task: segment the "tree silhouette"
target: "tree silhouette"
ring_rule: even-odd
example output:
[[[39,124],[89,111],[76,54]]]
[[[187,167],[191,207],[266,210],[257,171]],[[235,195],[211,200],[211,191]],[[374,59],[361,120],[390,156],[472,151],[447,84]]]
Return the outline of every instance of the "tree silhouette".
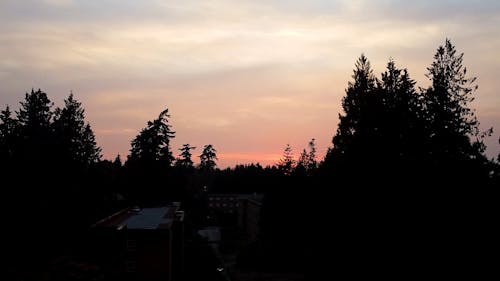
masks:
[[[104,189],[95,192],[95,165],[99,160],[99,151],[90,125],[84,123],[84,111],[80,103],[75,100],[72,95],[65,101],[65,107],[52,110],[53,104],[44,91],[31,89],[21,103],[14,119],[8,107],[0,113],[0,162],[4,181],[14,183],[16,187],[4,191],[6,208],[24,207],[8,223],[12,231],[12,247],[16,252],[18,247],[33,247],[37,252],[49,251],[53,246],[63,244],[59,239],[66,239],[65,235],[87,224],[101,209],[104,196]],[[42,238],[27,242],[16,238],[17,234],[28,233],[30,228],[39,229],[38,234]],[[35,220],[26,225],[24,222],[34,215],[44,217],[44,221]],[[85,207],[94,206],[90,209]]]
[[[209,144],[204,146],[201,155],[199,155],[200,160],[200,164],[199,167],[201,170],[208,171],[213,171],[216,167],[216,162],[214,161],[218,160],[217,156],[216,155],[216,151],[211,144]]]
[[[494,170],[492,178],[493,178],[491,185],[491,186],[495,187],[500,185],[500,152],[499,152],[496,159],[495,163],[493,163],[493,170]],[[500,145],[500,139],[499,137],[498,142]]]
[[[328,151],[324,165],[330,167],[329,171],[334,171],[341,177],[355,181],[361,179],[355,175],[363,174],[386,185],[399,185],[401,180],[428,173],[427,168],[429,159],[426,155],[430,149],[426,146],[431,142],[425,134],[429,127],[425,103],[425,95],[415,91],[415,81],[411,79],[407,69],[398,69],[392,59],[388,62],[386,71],[381,74],[381,80],[376,79],[373,75],[370,64],[363,54],[356,63],[353,77],[354,81],[349,83],[342,104],[344,113],[339,116],[340,121],[336,134],[333,139],[334,146]]]
[[[53,164],[53,154],[56,148],[53,132],[51,128],[51,124],[53,113],[50,109],[53,105],[45,93],[40,90],[35,91],[32,89],[30,93],[26,93],[24,102],[20,102],[21,107],[16,113],[19,126],[20,139],[18,144],[19,148],[17,159],[26,169],[27,173],[35,175],[43,175]]]
[[[46,94],[39,89],[36,92],[32,89],[31,93],[26,93],[24,102],[20,102],[21,106],[20,110],[17,113],[17,118],[20,124],[23,128],[23,133],[27,134],[27,135],[44,133],[48,130],[53,114],[51,110],[53,104],[48,98]]]
[[[400,180],[409,177],[414,177],[418,172],[420,166],[424,165],[422,161],[422,157],[426,141],[423,133],[425,128],[425,120],[422,116],[422,95],[416,92],[415,87],[415,81],[411,79],[407,69],[398,69],[392,59],[388,62],[386,70],[381,76],[381,80],[377,82],[378,100],[377,104],[381,106],[377,110],[377,116],[379,124],[377,137],[374,141],[376,147],[372,152],[371,157],[379,159],[378,173],[383,173],[386,179],[391,178],[394,184],[398,185]]]
[[[342,107],[345,114],[339,114],[339,122],[336,134],[333,138],[333,148],[329,150],[324,162],[324,167],[329,167],[327,171],[334,171],[346,179],[360,179],[351,174],[358,172],[363,173],[371,170],[374,165],[373,162],[377,159],[370,155],[378,150],[377,144],[381,142],[379,138],[381,125],[380,118],[380,110],[384,107],[381,103],[381,96],[377,88],[377,80],[374,76],[370,64],[366,56],[362,55],[357,61],[352,75],[353,81],[348,83],[346,94],[342,100]]]
[[[316,151],[315,143],[315,139],[313,138],[308,144],[309,152],[304,149],[303,150],[300,155],[295,167],[295,171],[300,174],[301,173],[306,173],[310,174],[317,168]]]
[[[16,143],[18,140],[18,124],[17,120],[13,118],[9,106],[6,106],[6,108],[0,112],[0,163],[5,164],[12,160],[15,152]]]
[[[188,144],[183,144],[182,148],[178,149],[182,152],[180,154],[180,158],[178,158],[176,162],[176,166],[191,169],[189,168],[193,168],[193,162],[191,158],[192,156],[191,150],[195,149],[197,147],[193,147]]]
[[[277,165],[279,170],[285,175],[291,175],[295,167],[296,162],[293,158],[293,152],[291,147],[288,143],[285,148],[283,153],[283,157],[280,160]]]
[[[473,109],[469,108],[469,104],[474,100],[473,94],[478,87],[475,83],[477,77],[468,77],[466,68],[462,66],[463,58],[463,53],[457,55],[455,47],[447,38],[443,47],[439,46],[434,57],[434,61],[428,69],[427,77],[432,81],[432,85],[424,93],[424,111],[427,124],[427,135],[429,147],[429,157],[442,164],[446,165],[471,160],[484,160],[484,154],[485,149],[484,138],[492,134],[492,129],[482,132],[479,128],[479,122]]]
[[[169,115],[167,108],[159,114],[158,118],[152,121],[148,121],[147,126],[141,130],[141,131],[131,143],[132,147],[130,151],[131,153],[128,160],[134,162],[140,162],[145,164],[159,162],[167,166],[170,166],[174,159],[170,147],[170,139],[175,138],[175,132],[171,130],[171,126],[168,122]]]
[[[315,140],[313,137],[310,142],[308,144],[309,148],[309,152],[307,156],[307,164],[306,166],[308,171],[311,171],[317,168],[318,162],[317,164],[316,154],[317,150],[316,149]]]
[[[478,120],[470,106],[476,89],[475,78],[468,77],[466,69],[462,66],[463,54],[458,54],[450,41],[446,40],[444,45],[438,48],[427,76],[433,84],[426,89],[415,90],[415,83],[410,77],[406,69],[398,69],[392,60],[387,64],[387,68],[379,80],[374,77],[367,59],[362,55],[356,64],[352,81],[348,85],[342,104],[343,112],[339,117],[339,125],[333,140],[333,144],[322,166],[321,181],[335,185],[334,194],[316,205],[333,204],[341,214],[336,217],[340,229],[349,229],[354,236],[344,239],[359,245],[362,252],[380,252],[376,245],[384,245],[382,250],[398,258],[418,259],[416,253],[436,253],[452,260],[456,258],[455,246],[463,241],[479,241],[478,233],[484,234],[491,221],[492,207],[495,203],[490,202],[488,187],[495,186],[495,166],[484,155],[484,138],[491,134],[491,130],[480,132]],[[478,254],[466,252],[477,245],[468,245],[459,251],[466,256],[478,256]],[[353,252],[350,247],[343,252]],[[325,236],[323,242],[331,239]]]
[[[340,121],[337,131],[337,135],[333,138],[334,150],[340,154],[346,154],[352,151],[350,146],[356,142],[356,137],[360,142],[365,134],[367,137],[369,133],[362,130],[376,130],[371,125],[369,120],[370,114],[370,101],[369,97],[375,95],[375,90],[376,80],[374,76],[369,62],[365,56],[362,54],[356,63],[353,76],[354,82],[349,82],[346,94],[342,101],[342,107],[345,113],[344,115],[339,114]]]
[[[114,166],[120,168],[118,167],[122,167],[122,162],[120,154],[117,154],[117,155],[114,160],[113,163]]]
[[[298,173],[304,173],[307,171],[308,159],[308,154],[306,150],[307,149],[303,149],[297,161],[297,163],[295,167],[295,171]]]
[[[171,166],[174,159],[170,147],[170,140],[175,137],[175,133],[171,128],[169,121],[170,116],[167,108],[159,114],[158,118],[147,122],[147,126],[141,130],[139,134],[132,140],[130,153],[125,164],[125,168],[127,171],[127,192],[136,204],[163,204],[173,196],[174,188],[169,188],[171,179],[169,176]]]
[[[85,123],[85,119],[84,110],[80,102],[74,99],[72,92],[68,98],[64,100],[65,105],[63,109],[58,108],[55,110],[53,126],[56,138],[59,144],[58,148],[63,155],[62,157],[68,161],[87,165],[98,162],[101,156],[100,154],[101,150],[96,143],[94,134],[89,123]]]

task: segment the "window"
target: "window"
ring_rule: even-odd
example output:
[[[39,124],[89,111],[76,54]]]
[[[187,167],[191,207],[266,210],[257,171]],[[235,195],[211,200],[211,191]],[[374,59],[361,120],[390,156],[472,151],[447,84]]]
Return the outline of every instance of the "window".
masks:
[[[127,261],[126,264],[126,272],[131,273],[137,272],[136,271],[136,262],[134,261]]]
[[[136,241],[137,240],[132,240],[130,239],[126,241],[126,250],[130,252],[135,251],[136,251],[137,246]]]

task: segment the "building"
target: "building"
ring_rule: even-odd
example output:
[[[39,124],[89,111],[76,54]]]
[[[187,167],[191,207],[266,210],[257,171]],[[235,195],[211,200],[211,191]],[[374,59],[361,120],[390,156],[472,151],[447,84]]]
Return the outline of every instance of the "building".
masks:
[[[183,266],[184,244],[183,240],[184,232],[183,226],[184,214],[180,209],[180,203],[174,203],[170,205],[153,208],[128,208],[118,212],[94,224],[92,230],[94,245],[99,256],[100,264],[108,275],[112,278],[120,278],[128,280],[179,280],[182,274]]]
[[[235,194],[213,193],[208,195],[208,206],[210,213],[210,215],[216,217],[219,225],[224,226],[234,226],[239,228],[244,233],[249,242],[256,241],[259,231],[260,211],[262,206],[263,194]]]
[[[261,213],[263,194],[254,194],[240,199],[238,214],[238,224],[240,229],[243,230],[246,235],[247,241],[250,242],[257,240],[260,228],[260,211]]]
[[[208,195],[208,205],[209,209],[224,212],[222,213],[236,214],[239,208],[240,201],[239,200],[248,196],[249,195],[243,194],[230,194],[212,193]]]

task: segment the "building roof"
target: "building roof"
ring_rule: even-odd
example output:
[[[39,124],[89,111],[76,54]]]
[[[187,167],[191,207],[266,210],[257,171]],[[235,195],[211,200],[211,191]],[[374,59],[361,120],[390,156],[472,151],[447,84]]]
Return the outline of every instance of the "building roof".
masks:
[[[96,223],[93,227],[97,227],[121,229],[125,228],[130,229],[169,229],[176,218],[176,212],[178,209],[178,205],[173,205],[171,206],[167,206],[152,208],[145,208],[141,209],[136,207],[131,207],[118,212]]]

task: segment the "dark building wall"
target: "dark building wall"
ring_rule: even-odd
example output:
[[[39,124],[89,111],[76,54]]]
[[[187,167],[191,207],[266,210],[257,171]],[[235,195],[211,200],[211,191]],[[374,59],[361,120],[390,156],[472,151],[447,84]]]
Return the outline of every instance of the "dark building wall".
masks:
[[[130,231],[127,235],[127,242],[133,241],[136,245],[135,250],[127,249],[127,255],[125,260],[124,260],[125,272],[132,277],[136,277],[137,280],[172,280],[171,276],[172,274],[172,235],[169,230],[163,229],[156,229],[152,230],[138,230]]]
[[[105,275],[105,280],[161,280],[166,281],[182,279],[184,263],[184,234],[183,211],[176,211],[170,212],[165,216],[171,216],[172,220],[171,224],[163,225],[153,229],[128,229],[126,225],[119,225],[109,224],[105,221],[95,225],[90,231],[91,251],[97,263],[102,269]]]
[[[253,200],[249,199],[251,200],[247,200],[246,209],[246,223],[245,227],[247,236],[249,241],[254,241],[257,239],[259,232],[260,213],[261,209],[261,203],[257,201]]]
[[[175,220],[172,229],[172,244],[171,242],[172,248],[172,280],[181,280],[184,272],[184,251],[185,253],[184,244],[184,227],[183,218],[180,220]]]
[[[240,202],[238,212],[238,225],[245,233],[249,242],[255,241],[257,239],[259,232],[261,204],[261,202],[257,200],[245,198],[239,200]]]
[[[127,280],[173,280],[174,271],[173,262],[174,258],[181,258],[182,256],[173,249],[174,242],[173,235],[169,229],[153,229],[125,230],[99,229],[92,232],[93,248],[94,255],[108,278],[123,278]],[[183,241],[175,241],[180,244]]]

